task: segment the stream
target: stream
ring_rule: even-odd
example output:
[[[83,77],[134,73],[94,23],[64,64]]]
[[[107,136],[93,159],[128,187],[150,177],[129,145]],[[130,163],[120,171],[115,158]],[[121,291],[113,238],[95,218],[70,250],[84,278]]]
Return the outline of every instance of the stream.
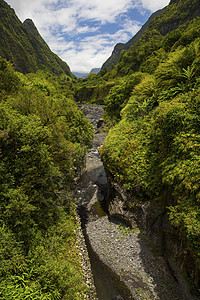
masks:
[[[89,256],[98,298],[100,300],[140,300],[145,299],[149,300],[153,299],[174,300],[191,300],[188,296],[184,296],[177,282],[170,271],[164,258],[150,244],[137,227],[131,230],[124,224],[121,224],[120,220],[111,220],[102,207],[103,201],[106,195],[107,180],[103,165],[100,159],[98,151],[98,147],[102,145],[106,136],[101,130],[103,109],[99,106],[87,105],[82,105],[81,108],[86,116],[94,126],[95,136],[92,149],[87,153],[86,162],[86,170],[77,182],[75,192],[84,235]]]
[[[102,145],[105,139],[106,135],[103,133],[95,133],[93,144],[93,148],[87,153],[86,160],[86,172],[84,172],[77,183],[76,196],[78,203],[78,208],[88,252],[89,257],[97,294],[98,300],[124,300],[132,299],[130,292],[126,285],[122,282],[117,274],[112,271],[112,269],[101,260],[98,255],[93,249],[90,242],[90,237],[87,233],[87,229],[86,228],[88,224],[106,215],[101,206],[105,196],[107,183],[107,180],[102,161],[100,159],[98,151],[98,147]],[[103,112],[102,107],[96,106],[84,105],[82,108],[86,116],[94,126],[96,132],[98,132],[97,127],[97,122],[102,116]]]

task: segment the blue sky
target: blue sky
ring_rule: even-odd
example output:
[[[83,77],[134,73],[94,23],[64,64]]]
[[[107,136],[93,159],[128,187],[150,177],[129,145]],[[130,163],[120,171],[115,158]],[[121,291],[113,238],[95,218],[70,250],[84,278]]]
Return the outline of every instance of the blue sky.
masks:
[[[5,0],[15,11],[17,15],[22,22],[27,18],[31,18],[35,24],[43,38],[48,44],[53,52],[67,62],[73,72],[88,72],[93,68],[101,67],[105,60],[110,56],[115,45],[120,42],[125,43],[139,30],[153,12],[169,4],[170,0],[25,0]]]

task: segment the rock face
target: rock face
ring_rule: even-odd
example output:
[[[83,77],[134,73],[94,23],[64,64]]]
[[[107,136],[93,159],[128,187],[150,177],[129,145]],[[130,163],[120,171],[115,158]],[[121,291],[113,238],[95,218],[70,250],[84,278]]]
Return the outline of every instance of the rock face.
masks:
[[[105,202],[108,212],[111,217],[115,217],[122,220],[132,227],[138,226],[153,244],[162,252],[168,263],[174,276],[179,283],[184,294],[187,295],[186,299],[200,299],[190,294],[188,285],[181,274],[186,275],[194,284],[197,289],[199,289],[200,283],[200,271],[197,266],[195,258],[189,249],[185,240],[179,237],[179,235],[175,228],[170,225],[168,217],[167,207],[173,204],[173,198],[169,189],[164,193],[162,198],[146,202],[134,202],[134,194],[125,190],[120,183],[114,182],[112,175],[107,171],[106,171],[108,183],[107,186],[107,196]]]

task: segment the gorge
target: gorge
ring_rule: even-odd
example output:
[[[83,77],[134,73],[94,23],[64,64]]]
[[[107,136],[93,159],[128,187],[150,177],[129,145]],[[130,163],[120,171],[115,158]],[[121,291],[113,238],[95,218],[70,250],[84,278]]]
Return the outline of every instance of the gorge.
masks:
[[[118,60],[102,69],[98,74],[92,73],[85,79],[76,78],[71,72],[69,66],[53,53],[40,35],[33,22],[28,18],[23,24],[16,16],[14,11],[4,0],[0,0],[0,176],[0,296],[1,300],[26,299],[71,300],[94,299],[107,300],[122,299],[195,300],[200,298],[200,134],[200,19],[199,0],[174,0],[164,9],[153,15],[137,36],[127,43],[116,46]],[[82,222],[77,216],[77,209]]]
[[[165,231],[170,225],[167,221],[164,212],[158,206],[158,202],[154,215],[150,214],[150,204],[146,204],[142,206],[136,204],[135,211],[131,214],[128,209],[128,197],[125,191],[113,181],[108,174],[108,180],[98,153],[98,149],[102,144],[105,138],[105,134],[99,128],[97,131],[97,125],[99,120],[102,116],[102,106],[89,105],[80,105],[80,109],[84,111],[87,118],[93,123],[96,132],[94,138],[93,147],[87,155],[86,162],[86,169],[80,178],[76,183],[76,195],[83,228],[84,231],[95,282],[98,300],[131,299],[170,299],[174,300],[183,299],[189,299],[194,300],[198,298],[190,294],[187,283],[175,264],[176,257],[171,256],[178,244],[174,241],[178,241],[177,237],[172,241],[168,240],[169,248],[171,249],[171,253],[166,253],[167,249],[166,245],[162,245],[160,241],[165,238]],[[165,222],[165,228],[163,228],[162,222]],[[146,219],[149,219],[149,226]],[[181,252],[179,256],[184,256]]]

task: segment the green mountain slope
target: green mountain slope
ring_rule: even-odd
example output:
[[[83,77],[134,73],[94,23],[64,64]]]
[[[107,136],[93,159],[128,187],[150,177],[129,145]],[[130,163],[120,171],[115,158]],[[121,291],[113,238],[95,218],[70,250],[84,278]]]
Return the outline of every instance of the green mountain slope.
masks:
[[[12,62],[16,70],[24,73],[35,72],[40,69],[45,70],[52,72],[56,74],[60,74],[64,73],[70,76],[72,75],[69,66],[64,62],[55,54],[51,51],[49,47],[40,35],[32,21],[33,20],[28,19],[23,23],[19,20],[14,11],[4,0],[0,0],[0,40],[1,38],[0,56]]]
[[[103,63],[102,69],[109,68],[109,69],[113,68],[115,64],[119,61],[121,52],[122,53],[123,50],[127,51],[133,47],[137,46],[138,42],[142,39],[142,43],[145,42],[152,42],[153,39],[157,39],[159,35],[161,39],[172,31],[176,29],[181,25],[187,22],[200,15],[200,10],[199,1],[188,0],[184,1],[176,0],[171,0],[170,4],[165,8],[154,13],[135,36],[125,44],[120,43],[116,45],[112,54],[104,64]]]
[[[108,68],[109,69],[113,67],[119,60],[120,58],[120,54],[122,51],[123,50],[128,50],[133,45],[140,39],[147,29],[150,22],[156,17],[161,14],[164,9],[160,10],[158,10],[158,11],[152,14],[148,20],[136,34],[126,43],[119,43],[115,46],[113,51],[111,55],[105,62],[102,66],[102,69]]]

